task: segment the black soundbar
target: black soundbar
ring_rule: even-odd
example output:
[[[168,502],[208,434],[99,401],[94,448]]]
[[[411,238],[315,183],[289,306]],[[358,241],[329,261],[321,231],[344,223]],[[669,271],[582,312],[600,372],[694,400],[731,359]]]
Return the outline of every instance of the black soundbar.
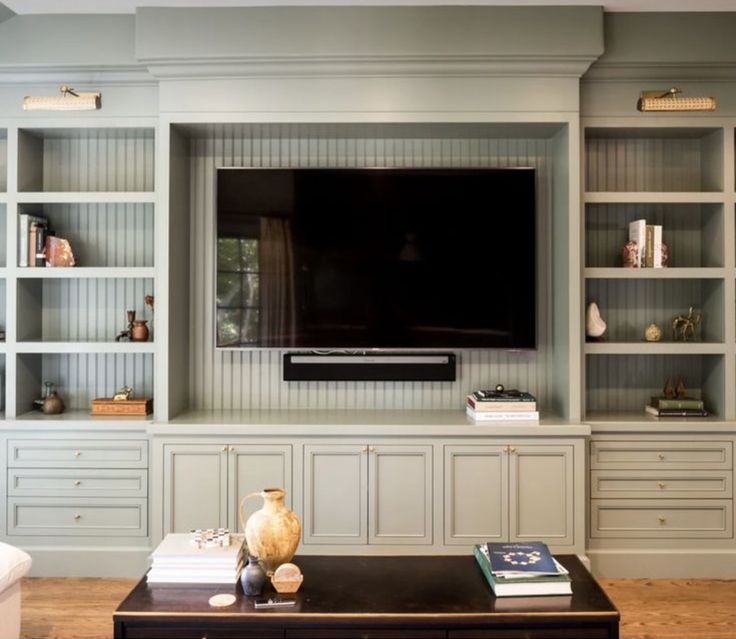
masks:
[[[441,352],[435,353],[411,353],[389,352],[384,353],[300,352],[284,353],[283,366],[284,381],[456,381],[456,359],[454,353]]]

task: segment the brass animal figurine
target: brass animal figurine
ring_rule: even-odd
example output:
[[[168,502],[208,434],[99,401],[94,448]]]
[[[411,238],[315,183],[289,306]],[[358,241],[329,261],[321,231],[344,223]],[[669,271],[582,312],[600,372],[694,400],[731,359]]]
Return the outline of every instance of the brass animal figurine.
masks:
[[[698,311],[696,314],[694,307],[690,306],[687,316],[677,315],[672,322],[672,333],[674,341],[682,341],[686,342],[690,338],[694,338],[697,330],[702,320],[702,312]]]
[[[115,401],[126,401],[130,399],[132,394],[133,390],[132,388],[126,385],[121,388],[112,398]]]

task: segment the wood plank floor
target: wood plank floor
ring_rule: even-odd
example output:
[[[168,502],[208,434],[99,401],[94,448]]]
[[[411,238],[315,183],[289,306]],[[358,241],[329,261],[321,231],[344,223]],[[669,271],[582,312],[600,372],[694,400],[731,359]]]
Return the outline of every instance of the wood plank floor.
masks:
[[[600,580],[622,614],[621,639],[736,639],[736,580]],[[132,579],[67,579],[31,578],[23,581],[23,609],[22,638],[27,639],[105,639],[112,636],[111,616],[113,611],[135,583]]]

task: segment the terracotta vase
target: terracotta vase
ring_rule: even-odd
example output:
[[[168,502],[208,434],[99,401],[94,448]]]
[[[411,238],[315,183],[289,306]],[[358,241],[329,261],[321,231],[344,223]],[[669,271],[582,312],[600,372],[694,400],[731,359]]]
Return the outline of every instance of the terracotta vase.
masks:
[[[43,413],[51,415],[63,413],[65,407],[64,402],[54,389],[43,401],[41,408]]]
[[[244,528],[248,553],[257,557],[262,562],[269,573],[273,572],[281,565],[290,561],[293,557],[299,544],[301,532],[301,526],[297,515],[288,509],[284,503],[285,491],[279,488],[268,488],[259,493],[253,493],[244,497],[240,504],[240,518],[241,524]],[[246,500],[255,496],[261,496],[264,500],[263,507],[251,515],[245,523],[243,509]]]
[[[134,320],[132,324],[131,333],[130,337],[131,341],[143,342],[148,341],[149,335],[149,330],[147,326],[147,320]]]

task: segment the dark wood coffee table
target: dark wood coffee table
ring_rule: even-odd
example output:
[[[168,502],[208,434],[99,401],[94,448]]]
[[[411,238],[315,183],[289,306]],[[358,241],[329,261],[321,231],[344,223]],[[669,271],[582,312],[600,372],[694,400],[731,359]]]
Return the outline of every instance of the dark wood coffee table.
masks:
[[[295,558],[305,577],[302,587],[296,595],[279,595],[295,598],[295,606],[284,609],[255,610],[255,598],[244,596],[239,585],[224,586],[202,585],[148,585],[145,576],[120,605],[113,615],[115,639],[145,638],[210,639],[304,638],[335,639],[617,639],[619,635],[619,613],[608,597],[575,556],[564,555],[556,557],[571,571],[573,596],[495,598],[472,556],[454,557],[346,557],[304,556]],[[211,608],[207,601],[216,593],[233,593],[237,601],[228,608]],[[265,597],[276,595],[270,590]]]

